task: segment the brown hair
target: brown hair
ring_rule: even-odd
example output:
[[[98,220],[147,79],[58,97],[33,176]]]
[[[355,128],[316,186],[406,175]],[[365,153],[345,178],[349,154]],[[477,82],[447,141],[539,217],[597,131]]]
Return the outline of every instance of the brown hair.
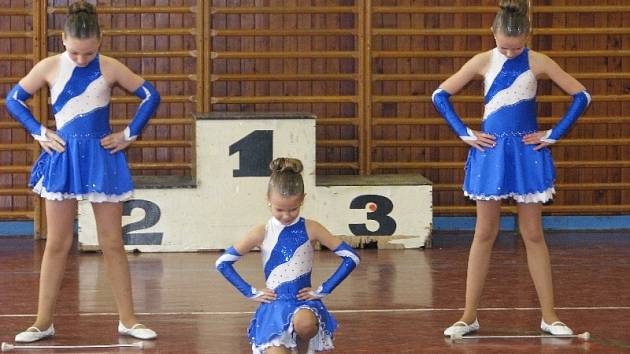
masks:
[[[281,157],[275,159],[270,163],[269,167],[272,173],[268,185],[268,197],[274,190],[284,197],[299,195],[304,194],[304,185],[301,173],[303,170],[303,165],[299,159]]]
[[[517,37],[528,34],[530,29],[530,23],[528,15],[528,0],[500,0],[499,3],[500,10],[498,11],[493,23],[492,28],[494,33],[500,32],[510,37]]]
[[[100,38],[101,35],[95,6],[83,0],[79,0],[71,4],[68,8],[68,16],[64,25],[64,32],[65,36],[81,39],[95,37]]]

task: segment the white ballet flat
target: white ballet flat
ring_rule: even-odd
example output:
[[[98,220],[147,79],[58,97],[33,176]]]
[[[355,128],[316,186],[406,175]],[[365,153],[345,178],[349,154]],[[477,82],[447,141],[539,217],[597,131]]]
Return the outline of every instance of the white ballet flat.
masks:
[[[52,323],[49,328],[43,331],[36,327],[30,327],[25,331],[20,333],[15,336],[15,342],[22,343],[28,343],[38,341],[50,337],[52,337],[55,333]]]
[[[148,339],[153,339],[157,337],[157,333],[141,324],[136,324],[130,328],[125,327],[119,320],[118,330],[118,334],[130,336],[135,338],[147,340]]]
[[[475,319],[474,323],[468,324],[462,321],[455,322],[455,323],[443,331],[444,336],[448,337],[455,336],[462,336],[479,330],[480,326],[478,321],[479,320]]]
[[[571,335],[574,333],[573,332],[567,325],[560,321],[556,321],[551,324],[548,324],[543,321],[545,320],[541,320],[541,324],[540,326],[542,331],[549,333],[553,335]]]

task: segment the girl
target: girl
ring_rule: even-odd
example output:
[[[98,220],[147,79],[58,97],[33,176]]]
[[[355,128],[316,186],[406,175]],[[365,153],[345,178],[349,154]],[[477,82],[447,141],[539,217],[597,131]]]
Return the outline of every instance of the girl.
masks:
[[[554,309],[554,299],[549,254],[544,240],[541,217],[542,204],[550,200],[554,192],[555,170],[548,147],[564,135],[589,104],[591,98],[583,86],[545,55],[525,48],[530,29],[527,0],[501,0],[492,28],[497,48],[472,57],[459,71],[443,82],[433,95],[433,101],[437,109],[464,142],[472,146],[469,152],[463,189],[465,195],[477,202],[477,221],[468,263],[465,311],[461,319],[444,331],[444,336],[463,335],[478,330],[477,309],[488,269],[492,246],[498,234],[501,199],[513,198],[517,203],[519,229],[526,247],[529,270],[534,283],[542,310],[541,329],[554,335],[572,334],[572,330],[560,321]],[[563,90],[573,96],[573,102],[559,123],[547,131],[539,131],[536,122],[536,102],[537,76],[546,75]],[[484,76],[485,92],[485,107],[482,131],[475,131],[465,126],[454,110],[448,97],[458,92],[477,75]]]
[[[261,303],[254,316],[248,331],[254,354],[271,354],[290,353],[294,349],[300,353],[312,353],[333,348],[332,340],[337,324],[320,299],[331,293],[334,288],[341,283],[360,262],[359,257],[349,245],[335,238],[319,223],[299,217],[300,209],[304,199],[304,186],[301,174],[303,168],[300,160],[288,158],[277,158],[270,163],[272,173],[268,186],[267,196],[272,218],[264,225],[257,226],[248,232],[244,239],[229,248],[216,262],[216,269],[247,298]],[[341,264],[335,273],[317,289],[311,289],[311,275],[313,252],[313,245],[316,241],[332,250],[343,259]],[[267,287],[259,290],[246,283],[234,270],[233,263],[255,247],[260,247]]]
[[[138,323],[134,314],[130,277],[127,260],[122,241],[122,201],[131,197],[133,190],[130,171],[123,151],[137,137],[158,106],[160,99],[155,88],[117,60],[98,54],[101,37],[94,5],[78,0],[70,6],[62,37],[66,52],[41,60],[9,93],[6,100],[7,110],[32,134],[44,150],[33,168],[30,183],[36,193],[46,199],[47,241],[41,266],[37,319],[30,328],[14,337],[16,342],[31,342],[54,336],[53,313],[63,276],[67,256],[73,240],[73,224],[76,216],[77,200],[91,201],[96,220],[100,247],[103,253],[108,276],[111,283],[119,314],[118,333],[142,339],[156,338],[156,333]],[[109,123],[109,105],[112,86],[116,84],[135,93],[142,101],[134,118],[124,131],[112,133]],[[48,129],[34,118],[25,102],[45,84],[49,87],[57,131]]]

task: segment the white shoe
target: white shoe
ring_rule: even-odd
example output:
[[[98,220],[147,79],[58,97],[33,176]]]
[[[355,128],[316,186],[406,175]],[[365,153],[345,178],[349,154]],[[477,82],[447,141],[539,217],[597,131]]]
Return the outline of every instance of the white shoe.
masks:
[[[52,337],[55,333],[52,323],[47,330],[43,331],[36,327],[30,327],[25,331],[20,333],[15,336],[15,342],[22,343],[28,343],[38,341],[45,338]]]
[[[541,320],[541,324],[540,326],[542,331],[549,333],[553,335],[571,335],[574,333],[573,332],[567,325],[560,321],[553,322],[552,324],[548,324],[543,321],[545,320]]]
[[[480,327],[479,323],[477,319],[472,323],[467,325],[464,321],[459,321],[455,323],[443,331],[444,336],[448,337],[455,336],[463,336],[472,332],[478,331]]]
[[[157,337],[156,332],[148,328],[141,324],[136,324],[130,328],[125,327],[119,320],[118,331],[119,335],[120,334],[129,336],[140,339],[153,339]]]

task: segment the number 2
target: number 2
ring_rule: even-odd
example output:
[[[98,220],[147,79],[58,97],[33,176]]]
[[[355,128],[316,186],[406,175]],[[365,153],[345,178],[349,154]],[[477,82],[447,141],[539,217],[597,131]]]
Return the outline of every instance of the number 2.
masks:
[[[122,229],[123,241],[125,245],[159,245],[162,243],[163,233],[159,232],[131,233],[133,231],[146,229],[155,225],[159,222],[161,215],[161,211],[158,205],[148,200],[135,199],[124,202],[123,207],[123,216],[131,216],[131,210],[138,208],[144,210],[145,214],[144,218],[138,221],[124,225]]]

